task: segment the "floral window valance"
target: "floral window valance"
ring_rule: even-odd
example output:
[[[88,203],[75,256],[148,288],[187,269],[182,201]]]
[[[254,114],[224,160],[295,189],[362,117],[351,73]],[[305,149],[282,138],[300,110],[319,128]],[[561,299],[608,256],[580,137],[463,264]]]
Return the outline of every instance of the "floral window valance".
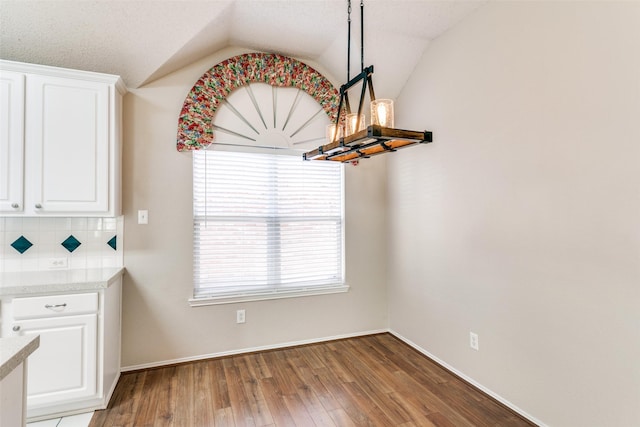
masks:
[[[249,53],[230,58],[214,66],[197,81],[185,99],[178,122],[177,147],[178,151],[186,151],[204,149],[214,142],[213,125],[213,118],[220,104],[235,88],[254,82],[261,82],[276,86],[295,87],[307,93],[320,104],[332,122],[336,119],[340,94],[325,77],[313,68],[297,60],[277,54]]]

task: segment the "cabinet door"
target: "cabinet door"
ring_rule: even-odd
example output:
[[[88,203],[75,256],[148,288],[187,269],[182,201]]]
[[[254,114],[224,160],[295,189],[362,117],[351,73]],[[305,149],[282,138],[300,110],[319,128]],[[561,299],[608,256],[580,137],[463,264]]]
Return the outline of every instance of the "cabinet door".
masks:
[[[56,77],[29,75],[27,81],[27,124],[29,131],[27,138],[27,158],[33,197],[31,209],[37,213],[89,213],[108,212],[109,205],[109,86],[102,83]]]
[[[4,213],[11,212],[23,212],[23,171],[24,149],[24,90],[25,78],[24,74],[7,71],[0,71],[0,212]]]
[[[29,372],[27,386],[28,395],[27,402],[28,411],[42,407],[97,395],[97,314],[28,320],[15,322],[14,326],[19,326],[20,335],[40,335],[40,347],[29,357]]]

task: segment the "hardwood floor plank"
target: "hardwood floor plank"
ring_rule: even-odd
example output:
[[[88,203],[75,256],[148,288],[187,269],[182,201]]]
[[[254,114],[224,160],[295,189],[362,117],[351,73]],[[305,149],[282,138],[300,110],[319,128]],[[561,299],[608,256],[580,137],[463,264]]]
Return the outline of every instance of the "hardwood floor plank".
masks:
[[[314,372],[311,366],[305,364],[294,367],[298,375],[304,383],[303,389],[298,390],[298,393],[307,405],[310,413],[327,412],[341,407],[340,404],[326,388],[322,383]]]
[[[457,427],[456,424],[452,423],[450,420],[440,413],[435,413],[428,415],[427,418],[434,426],[439,427]]]
[[[221,359],[215,359],[208,362],[208,367],[211,371],[212,387],[211,387],[213,402],[214,410],[226,410],[231,407],[230,399],[228,389],[227,379],[224,372],[224,367]]]
[[[213,380],[211,377],[211,372],[208,361],[196,362],[194,365],[194,392],[193,396],[194,404],[194,411],[193,418],[195,426],[209,426],[214,425],[214,408],[211,388]]]
[[[340,363],[339,357],[335,349],[335,345],[332,345],[333,349],[331,351],[326,347],[320,347],[318,354],[323,361],[325,366],[329,369],[337,376],[340,381],[344,383],[356,381],[354,377],[347,367]]]
[[[393,384],[394,379],[393,374],[398,368],[387,359],[373,351],[372,347],[361,345],[357,345],[357,342],[348,341],[349,346],[352,353],[352,357],[360,361],[365,365],[369,367],[371,371],[375,372],[378,381],[388,387],[386,390],[387,393],[395,391]]]
[[[426,358],[410,347],[403,345],[398,346],[393,342],[394,338],[380,337],[375,336],[371,341],[371,346],[378,349],[382,348],[386,349],[391,348],[395,351],[386,351],[385,358],[396,366],[397,370],[401,370],[420,374],[420,381],[426,385],[431,387],[435,387],[439,384],[445,383],[451,379],[451,375],[438,365]],[[415,357],[420,355],[420,360]]]
[[[164,384],[165,386],[158,387],[155,420],[153,425],[160,427],[169,427],[173,426],[173,419],[174,415],[173,408],[176,397],[175,385],[176,387],[175,375],[176,367],[172,366],[165,369],[160,370],[160,375],[158,378],[158,384]]]
[[[333,375],[329,368],[315,369],[314,371],[319,380],[323,385],[340,404],[341,407],[355,425],[360,426],[367,426],[372,424],[367,415],[366,411],[363,412],[350,397],[348,391],[343,388],[343,383],[338,377]]]
[[[135,401],[135,398],[132,393],[136,378],[135,376],[121,376],[115,389],[111,399],[111,403],[115,408],[111,411],[95,411],[90,423],[90,427],[100,427],[112,425],[116,425],[114,421],[117,417],[122,409],[125,405],[133,405]],[[132,412],[128,415],[131,416]]]
[[[258,376],[255,371],[250,359],[250,355],[244,355],[230,358],[233,362],[234,366],[236,366],[241,376],[242,383],[258,379],[259,378],[263,378],[263,376]]]
[[[117,401],[118,405],[116,410],[111,412],[110,416],[103,425],[106,427],[111,426],[132,426],[135,415],[139,409],[143,393],[147,372],[145,371],[129,375],[122,376],[116,387],[116,391],[121,390],[120,399]],[[127,379],[130,379],[130,383],[127,383]]]
[[[365,413],[370,421],[369,425],[385,427],[386,426],[394,426],[398,424],[390,419],[376,403],[370,399],[361,387],[355,382],[344,383],[343,386],[356,406],[364,413]]]
[[[257,426],[265,426],[274,424],[273,418],[263,394],[262,390],[257,379],[251,379],[242,383],[246,394],[248,396],[250,409],[253,415],[253,419]]]
[[[222,361],[227,382],[228,390],[232,411],[236,426],[245,427],[255,427],[256,424],[253,418],[253,413],[251,410],[251,406],[242,381],[242,376],[239,370],[230,357]]]
[[[202,427],[238,426],[261,427],[313,426],[330,427],[374,426],[395,427],[466,427],[489,426],[518,427],[534,425],[446,370],[390,334],[379,334],[369,336],[206,360],[122,374],[107,409],[94,414],[89,427],[141,427],[145,426]]]
[[[231,427],[236,426],[233,412],[231,407],[216,409],[214,415],[214,419],[215,421],[213,425],[217,427]]]
[[[274,420],[274,424],[278,426],[295,426],[295,423],[290,413],[284,400],[282,391],[280,390],[276,381],[272,378],[265,378],[260,380],[260,385],[267,404]]]
[[[510,411],[505,411],[505,407],[483,393],[478,393],[476,389],[467,383],[452,375],[443,368],[408,346],[397,346],[395,354],[402,360],[406,360],[410,365],[404,368],[408,370],[413,369],[419,377],[421,382],[435,380],[438,385],[433,387],[434,393],[437,396],[451,408],[476,425],[482,425],[486,418],[495,419],[497,423],[503,424],[514,414]],[[387,340],[385,346],[390,348],[393,344],[390,340],[398,340],[394,336],[376,336],[377,341]]]
[[[316,353],[318,350],[323,344],[312,344],[307,346],[303,346],[299,348],[299,353],[302,358],[308,366],[312,369],[320,369],[325,367],[324,362],[320,359]]]
[[[395,374],[402,387],[400,390],[404,399],[414,405],[419,405],[427,401],[429,410],[427,417],[434,413],[440,413],[445,414],[447,418],[452,420],[457,427],[475,427],[475,425],[468,420],[461,414],[457,413],[454,409],[450,408],[447,403],[442,400],[439,396],[430,389],[424,386],[412,376],[404,371],[399,371]],[[419,396],[419,400],[415,401],[415,396]]]
[[[258,382],[258,379],[266,378],[271,376],[262,357],[258,357],[254,354],[249,355],[242,355],[231,358],[235,367],[237,368],[237,372],[241,379],[241,383],[248,403],[248,408],[252,415],[253,420],[256,426],[267,426],[273,424],[273,419],[271,415]]]
[[[329,414],[331,418],[334,422],[336,426],[343,427],[356,427],[356,425],[349,416],[343,408],[337,408],[337,409],[330,411]]]
[[[156,413],[158,409],[159,395],[161,388],[159,385],[160,378],[162,377],[163,370],[159,369],[155,369],[147,372],[144,382],[145,393],[144,398],[135,414],[133,421],[133,425],[143,427],[154,427],[156,420]]]
[[[300,398],[299,394],[294,394],[292,395],[287,395],[283,396],[283,399],[287,408],[293,419],[296,426],[313,426],[314,424],[313,420],[305,405]]]
[[[176,427],[187,427],[194,426],[194,421],[193,417],[195,412],[195,403],[193,398],[194,394],[194,364],[185,364],[176,366],[175,374],[173,379],[174,383],[174,387],[176,391],[175,398],[170,404],[173,412],[173,425]]]
[[[386,394],[393,391],[393,387],[382,380],[382,367],[367,360],[354,350],[352,342],[348,341],[342,341],[337,344],[336,357],[340,366],[347,370],[355,378],[370,382],[374,381],[378,383],[376,387],[378,393]]]
[[[287,365],[286,360],[281,357],[283,353],[279,351],[277,352],[266,352],[264,355],[264,361],[268,364],[272,375],[271,379],[275,382],[280,393],[284,395],[292,395],[296,394],[298,387],[302,387],[302,381],[297,376],[293,370]]]
[[[343,357],[340,362],[349,369],[359,379],[358,383],[372,404],[380,408],[383,412],[391,421],[395,425],[399,425],[412,420],[409,413],[400,402],[390,399],[389,394],[395,392],[395,387],[394,382],[386,381],[392,377],[386,377],[384,368],[374,362],[366,363],[364,358],[360,357],[360,353],[356,352],[350,342],[342,341],[338,347]]]
[[[264,353],[259,353],[257,354],[252,354],[248,356],[249,365],[252,371],[253,376],[258,379],[268,378],[272,377],[271,371],[268,365],[264,359]]]
[[[339,427],[333,420],[328,412],[320,412],[322,413],[317,413],[311,414],[311,416],[313,420],[315,426],[324,427]]]

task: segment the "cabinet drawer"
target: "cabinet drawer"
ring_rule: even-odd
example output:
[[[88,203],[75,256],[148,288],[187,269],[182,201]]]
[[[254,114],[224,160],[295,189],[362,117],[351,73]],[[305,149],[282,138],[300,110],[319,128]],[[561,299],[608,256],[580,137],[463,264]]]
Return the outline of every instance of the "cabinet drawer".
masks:
[[[54,317],[98,312],[98,293],[85,293],[80,294],[58,295],[37,297],[15,298],[12,302],[13,317],[17,320],[19,319],[45,317]]]

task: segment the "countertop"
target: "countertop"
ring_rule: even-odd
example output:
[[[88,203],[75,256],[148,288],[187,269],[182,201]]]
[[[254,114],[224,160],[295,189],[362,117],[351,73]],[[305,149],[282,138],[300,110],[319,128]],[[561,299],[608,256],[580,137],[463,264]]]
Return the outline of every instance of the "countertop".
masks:
[[[0,273],[0,296],[23,296],[35,294],[98,290],[108,288],[120,276],[124,273],[124,267],[114,267],[110,268],[80,269],[74,269],[39,271],[11,272]]]
[[[2,380],[17,367],[32,353],[40,346],[40,339],[39,335],[21,336],[16,337],[0,338],[0,381]]]

